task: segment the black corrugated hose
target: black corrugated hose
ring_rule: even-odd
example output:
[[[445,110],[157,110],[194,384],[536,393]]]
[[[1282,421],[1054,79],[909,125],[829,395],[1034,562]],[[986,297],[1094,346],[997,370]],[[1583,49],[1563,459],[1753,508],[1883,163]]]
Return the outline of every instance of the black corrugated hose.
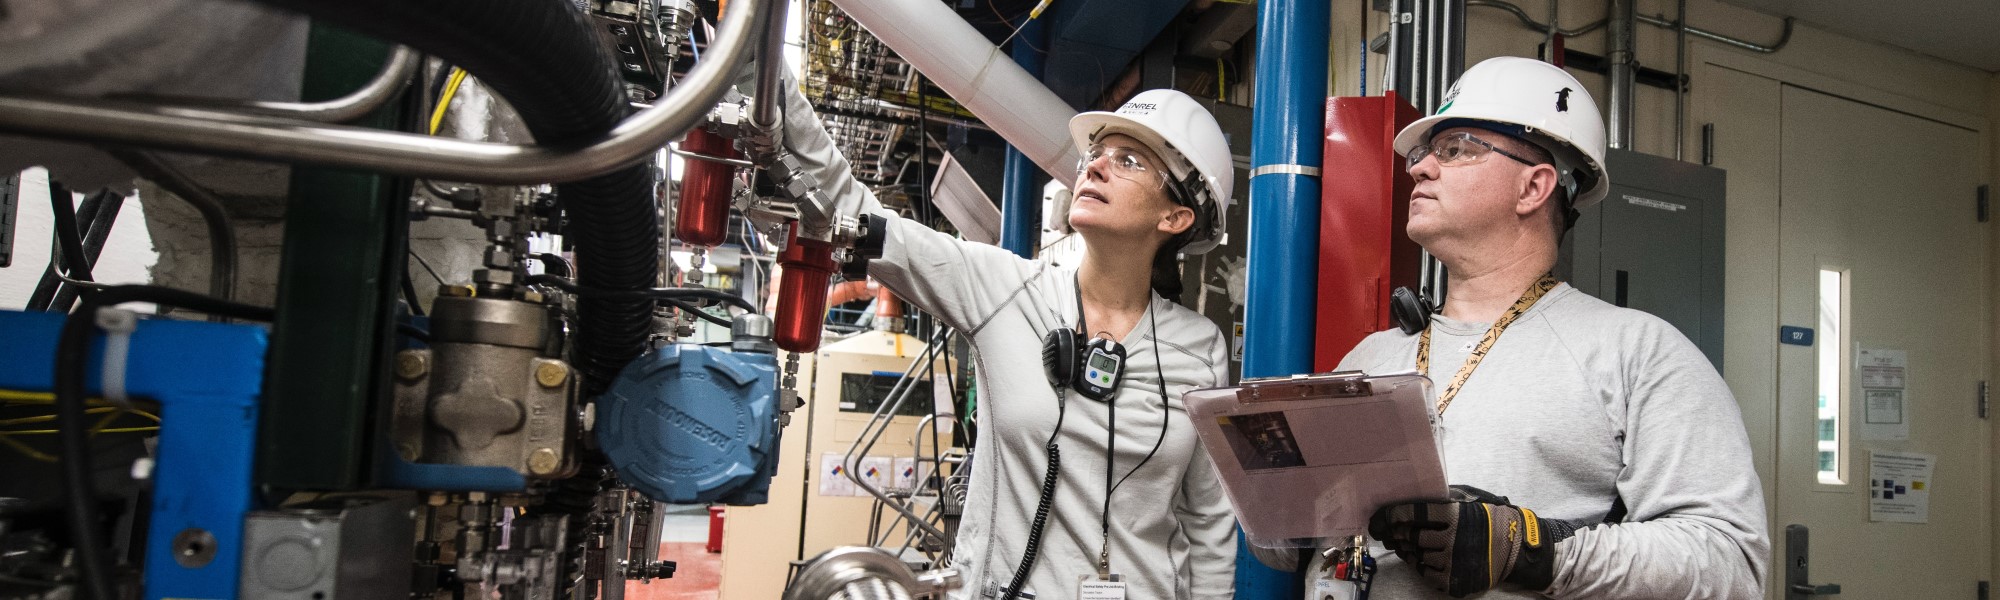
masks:
[[[308,0],[259,0],[267,4],[335,22],[364,33],[421,50],[469,72],[504,99],[519,114],[539,145],[559,148],[587,143],[606,134],[630,112],[612,57],[598,40],[588,17],[573,3],[557,0],[423,0],[354,0],[335,2]],[[589,288],[617,291],[649,288],[657,276],[661,230],[650,168],[642,163],[581,181],[556,186],[571,223],[570,239],[575,240],[580,284]],[[581,298],[577,361],[585,373],[587,393],[598,393],[623,366],[644,351],[654,303],[647,298]]]

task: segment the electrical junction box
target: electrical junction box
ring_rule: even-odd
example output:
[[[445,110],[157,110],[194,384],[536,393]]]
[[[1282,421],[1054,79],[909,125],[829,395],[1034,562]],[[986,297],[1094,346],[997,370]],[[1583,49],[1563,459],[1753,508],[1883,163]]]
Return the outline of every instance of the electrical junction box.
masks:
[[[779,436],[777,424],[777,365],[775,355],[680,343],[656,349],[629,363],[600,399],[596,423],[599,443],[625,482],[656,501],[677,504],[708,504],[754,505],[766,502],[770,481],[777,468]]]
[[[1603,202],[1585,210],[1564,243],[1556,273],[1578,289],[1615,305],[1641,310],[1666,320],[1696,345],[1718,370],[1722,371],[1726,177],[1724,170],[1630,151],[1610,149],[1605,157],[1612,187]]]

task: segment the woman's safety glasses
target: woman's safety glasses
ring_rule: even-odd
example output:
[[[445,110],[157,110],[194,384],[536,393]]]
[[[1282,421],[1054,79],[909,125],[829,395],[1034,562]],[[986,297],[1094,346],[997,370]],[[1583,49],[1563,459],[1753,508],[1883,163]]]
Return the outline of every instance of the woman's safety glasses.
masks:
[[[1077,174],[1080,179],[1090,165],[1100,158],[1108,158],[1107,172],[1131,181],[1164,187],[1167,177],[1166,173],[1153,165],[1149,161],[1138,149],[1125,147],[1113,147],[1102,144],[1092,144],[1078,161]]]
[[[1453,131],[1433,137],[1429,143],[1415,145],[1406,154],[1406,169],[1414,169],[1425,157],[1435,155],[1441,166],[1472,165],[1482,162],[1491,153],[1496,153],[1530,166],[1541,164],[1502,149],[1465,131]]]

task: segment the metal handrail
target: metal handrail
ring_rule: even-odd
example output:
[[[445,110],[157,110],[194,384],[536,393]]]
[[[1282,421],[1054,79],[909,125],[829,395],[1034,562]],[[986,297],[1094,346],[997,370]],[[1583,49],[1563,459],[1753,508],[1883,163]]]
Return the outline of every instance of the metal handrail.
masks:
[[[421,135],[244,114],[198,107],[151,105],[123,101],[0,95],[0,132],[97,143],[127,144],[159,149],[332,166],[462,182],[513,185],[576,181],[615,170],[642,160],[701,122],[730,86],[735,74],[751,54],[771,0],[736,1],[721,21],[718,44],[656,105],[625,119],[605,137],[587,145],[561,148],[458,140]]]
[[[394,46],[381,71],[370,81],[345,96],[323,102],[294,102],[222,99],[145,95],[117,95],[113,97],[135,101],[232,111],[263,116],[292,118],[324,123],[347,123],[365,116],[395,97],[421,65],[421,55],[405,46]]]
[[[935,368],[935,356],[939,349],[950,342],[951,329],[942,329],[930,339],[926,347],[892,387],[884,401],[878,406],[869,423],[855,438],[843,460],[846,477],[870,495],[894,509],[914,525],[940,540],[949,539],[947,535],[923,517],[911,512],[905,504],[893,500],[882,490],[859,475],[861,460],[875,445],[887,431],[890,417],[894,416],[915,387],[919,369],[929,372]]]

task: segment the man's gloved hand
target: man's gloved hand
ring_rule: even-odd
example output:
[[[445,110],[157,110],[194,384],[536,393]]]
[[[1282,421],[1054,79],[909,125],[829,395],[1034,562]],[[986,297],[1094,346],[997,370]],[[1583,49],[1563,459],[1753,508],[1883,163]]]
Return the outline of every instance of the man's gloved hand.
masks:
[[[1432,586],[1454,597],[1465,597],[1511,582],[1536,591],[1548,589],[1554,578],[1555,543],[1572,535],[1576,528],[1569,522],[1539,518],[1533,511],[1509,504],[1507,499],[1470,486],[1455,485],[1450,488],[1449,501],[1396,504],[1379,508],[1370,519],[1369,533],[1411,566]]]

